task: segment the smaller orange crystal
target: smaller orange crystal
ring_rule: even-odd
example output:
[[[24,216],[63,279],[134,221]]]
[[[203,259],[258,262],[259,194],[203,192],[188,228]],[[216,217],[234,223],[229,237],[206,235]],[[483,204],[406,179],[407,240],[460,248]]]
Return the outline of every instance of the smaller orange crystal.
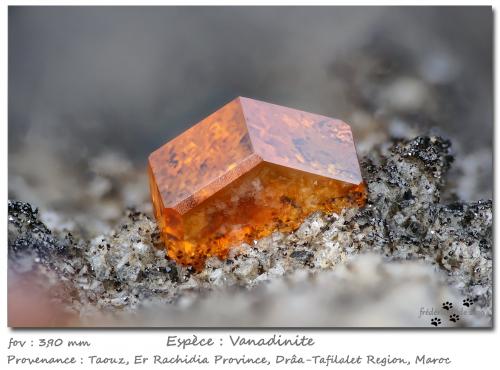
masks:
[[[263,102],[241,97],[234,100],[151,154],[149,158],[149,177],[155,216],[170,257],[183,264],[201,268],[209,255],[225,258],[230,247],[269,235],[274,231],[290,232],[297,228],[304,219],[314,211],[339,212],[344,208],[363,206],[366,200],[366,191],[362,178],[350,127],[342,121]]]

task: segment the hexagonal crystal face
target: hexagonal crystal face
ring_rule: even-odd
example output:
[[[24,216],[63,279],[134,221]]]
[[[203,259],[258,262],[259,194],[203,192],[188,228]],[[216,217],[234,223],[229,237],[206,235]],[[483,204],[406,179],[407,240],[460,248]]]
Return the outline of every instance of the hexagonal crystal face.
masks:
[[[151,154],[149,158],[149,176],[155,215],[170,257],[181,263],[201,268],[207,256],[225,257],[230,247],[268,235],[274,231],[290,232],[296,228],[313,211],[338,212],[345,207],[364,206],[366,195],[350,127],[342,121],[251,99],[241,97],[234,100]]]

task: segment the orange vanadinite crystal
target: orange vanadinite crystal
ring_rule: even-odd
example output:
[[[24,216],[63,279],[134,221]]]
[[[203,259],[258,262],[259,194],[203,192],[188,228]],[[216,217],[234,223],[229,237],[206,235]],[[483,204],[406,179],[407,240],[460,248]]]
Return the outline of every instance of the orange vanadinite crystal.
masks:
[[[246,98],[239,97],[152,153],[149,158],[149,177],[155,216],[170,257],[183,264],[201,268],[208,256],[225,257],[230,247],[268,235],[274,231],[288,232],[296,229],[305,218],[314,211],[337,212],[344,208],[365,205],[366,191],[362,178],[350,127],[342,121],[318,115]]]

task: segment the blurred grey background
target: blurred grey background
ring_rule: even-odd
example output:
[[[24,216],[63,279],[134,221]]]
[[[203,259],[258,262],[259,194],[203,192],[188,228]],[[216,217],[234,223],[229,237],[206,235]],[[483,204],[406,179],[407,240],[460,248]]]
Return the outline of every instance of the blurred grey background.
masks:
[[[235,97],[241,95],[343,119],[352,125],[360,154],[365,156],[372,146],[392,137],[414,136],[434,127],[454,141],[457,159],[451,186],[456,197],[468,200],[491,197],[492,181],[493,94],[492,47],[493,13],[490,7],[9,7],[9,197],[31,202],[56,218],[49,226],[61,226],[61,217],[83,220],[82,213],[99,218],[97,229],[116,219],[126,206],[139,207],[146,202],[148,192],[144,168],[149,153]]]

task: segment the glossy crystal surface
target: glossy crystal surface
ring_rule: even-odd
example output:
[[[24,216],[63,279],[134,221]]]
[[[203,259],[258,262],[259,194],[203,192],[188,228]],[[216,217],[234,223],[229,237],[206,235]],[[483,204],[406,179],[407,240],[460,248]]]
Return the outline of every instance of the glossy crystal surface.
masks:
[[[201,268],[207,256],[225,257],[230,247],[266,236],[275,231],[289,232],[297,228],[304,219],[314,211],[339,212],[344,208],[364,205],[366,195],[350,127],[343,121],[251,99],[241,97],[234,100],[152,153],[149,158],[149,177],[155,216],[170,257],[181,263]]]

